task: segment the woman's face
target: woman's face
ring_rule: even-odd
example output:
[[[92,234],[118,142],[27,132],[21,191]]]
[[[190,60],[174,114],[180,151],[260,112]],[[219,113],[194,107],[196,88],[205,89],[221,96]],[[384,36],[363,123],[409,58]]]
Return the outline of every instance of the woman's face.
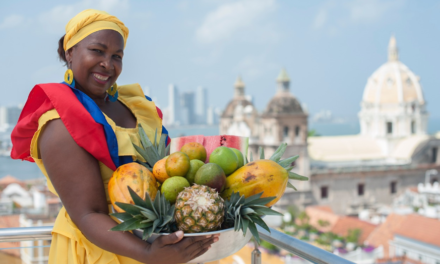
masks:
[[[95,98],[104,98],[106,90],[110,88],[116,81],[122,70],[122,63],[124,43],[123,37],[117,32],[113,30],[101,30],[91,34],[78,43],[66,52],[66,57],[69,67],[73,72],[77,88],[81,90],[94,99]]]

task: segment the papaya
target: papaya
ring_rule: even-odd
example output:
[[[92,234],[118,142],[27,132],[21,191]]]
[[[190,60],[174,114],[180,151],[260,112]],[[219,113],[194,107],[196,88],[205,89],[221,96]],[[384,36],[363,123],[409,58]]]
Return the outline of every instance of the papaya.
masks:
[[[128,189],[128,186],[134,191],[141,197],[144,199],[147,192],[151,198],[154,199],[158,190],[158,186],[155,178],[153,174],[145,167],[135,162],[125,164],[117,168],[110,179],[108,185],[108,192],[110,200],[114,208],[118,212],[125,212],[115,204],[117,202],[134,204]]]
[[[240,195],[244,195],[246,198],[259,193],[263,192],[262,198],[267,197],[276,196],[276,198],[267,204],[265,205],[269,207],[276,203],[282,196],[287,186],[289,175],[285,169],[275,162],[271,160],[258,160],[247,164],[237,170],[232,174],[226,178],[226,182],[224,190],[221,194],[222,198],[229,200],[233,192],[238,192]]]
[[[269,159],[264,159],[264,149],[260,147],[259,151],[260,155],[260,160],[252,161],[252,154],[251,157],[251,162],[236,170],[236,171],[226,178],[226,182],[225,187],[221,194],[222,198],[229,200],[233,192],[246,196],[245,198],[263,192],[262,197],[271,197],[275,196],[276,198],[265,205],[269,207],[273,205],[281,198],[285,191],[286,187],[288,187],[296,190],[295,188],[289,180],[307,181],[308,177],[299,175],[291,171],[295,165],[295,162],[298,156],[294,156],[281,160],[282,157],[287,147],[287,143],[282,143]]]

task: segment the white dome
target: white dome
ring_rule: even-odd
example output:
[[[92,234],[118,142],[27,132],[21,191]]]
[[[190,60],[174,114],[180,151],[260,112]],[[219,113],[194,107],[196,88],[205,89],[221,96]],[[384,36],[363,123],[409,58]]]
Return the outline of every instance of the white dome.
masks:
[[[419,81],[419,77],[414,74],[408,67],[398,60],[398,55],[396,41],[392,35],[389,45],[389,60],[373,73],[368,80],[364,91],[363,102],[375,104],[395,104],[417,102],[422,105],[425,103],[421,87]]]

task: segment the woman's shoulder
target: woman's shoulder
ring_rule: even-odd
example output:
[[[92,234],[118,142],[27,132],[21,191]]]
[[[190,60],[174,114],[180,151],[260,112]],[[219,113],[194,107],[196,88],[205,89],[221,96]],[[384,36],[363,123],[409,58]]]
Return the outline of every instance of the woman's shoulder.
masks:
[[[141,87],[138,83],[133,83],[135,84],[129,84],[118,86],[118,90],[119,96],[127,97],[131,97],[136,96],[145,97],[144,93]]]

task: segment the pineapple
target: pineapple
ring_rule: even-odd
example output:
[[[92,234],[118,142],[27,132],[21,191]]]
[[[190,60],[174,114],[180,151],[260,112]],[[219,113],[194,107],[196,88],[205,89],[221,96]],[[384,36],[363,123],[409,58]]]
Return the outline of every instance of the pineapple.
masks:
[[[220,196],[214,189],[203,185],[195,185],[185,188],[177,197],[175,205],[176,212],[175,213],[175,218],[178,228],[186,233],[196,233],[214,231],[220,228],[222,224],[225,212],[224,200]]]
[[[265,215],[278,215],[282,216],[283,214],[269,208],[264,205],[275,199],[277,197],[269,197],[261,198],[263,193],[256,194],[247,198],[243,195],[233,192],[230,199],[226,202],[224,228],[229,228],[234,227],[235,231],[242,230],[245,236],[248,228],[259,245],[260,241],[259,234],[256,227],[256,224],[267,230],[270,234],[270,230],[269,228],[261,217]]]
[[[160,160],[166,156],[170,149],[170,144],[166,147],[166,142],[168,135],[162,134],[158,144],[157,141],[157,131],[156,129],[154,142],[151,142],[140,123],[138,128],[141,144],[143,146],[138,146],[134,144],[133,145],[136,150],[146,161],[146,163],[140,161],[136,161],[143,165],[151,171],[152,171],[155,164]]]
[[[139,196],[129,187],[128,188],[131,196],[133,200],[134,204],[116,202],[117,206],[123,209],[126,212],[120,213],[114,213],[110,215],[124,221],[110,230],[115,231],[128,231],[136,229],[143,229],[143,235],[142,239],[146,241],[154,233],[171,233],[178,230],[175,226],[174,215],[175,210],[174,205],[171,205],[159,191],[157,193],[153,203],[147,191],[144,200]]]

